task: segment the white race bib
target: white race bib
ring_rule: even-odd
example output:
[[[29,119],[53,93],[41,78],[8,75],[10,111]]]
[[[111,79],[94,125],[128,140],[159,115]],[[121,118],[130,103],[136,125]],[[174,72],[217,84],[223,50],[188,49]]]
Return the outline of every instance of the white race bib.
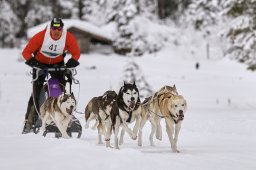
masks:
[[[50,24],[48,24],[45,34],[44,39],[40,52],[45,56],[49,58],[55,58],[63,54],[63,53],[65,47],[67,31],[66,29],[63,29],[62,35],[60,39],[58,40],[53,40],[50,35]]]

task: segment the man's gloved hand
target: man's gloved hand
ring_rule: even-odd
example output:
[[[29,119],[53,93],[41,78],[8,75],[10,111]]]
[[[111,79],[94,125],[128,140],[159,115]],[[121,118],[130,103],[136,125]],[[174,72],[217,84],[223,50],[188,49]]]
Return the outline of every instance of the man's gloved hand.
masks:
[[[67,61],[66,66],[68,68],[72,68],[78,66],[80,63],[74,59],[72,58],[71,58]]]
[[[44,65],[36,60],[35,57],[31,57],[24,63],[30,66],[31,67],[35,67],[44,68]]]
[[[24,63],[32,67],[38,66],[38,61],[33,57],[31,57]]]

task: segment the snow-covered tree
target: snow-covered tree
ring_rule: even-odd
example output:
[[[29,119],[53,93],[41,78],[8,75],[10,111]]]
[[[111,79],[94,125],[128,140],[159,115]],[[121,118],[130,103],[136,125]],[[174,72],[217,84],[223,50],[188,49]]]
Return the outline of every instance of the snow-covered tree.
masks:
[[[125,82],[130,83],[136,82],[136,86],[138,87],[140,94],[140,98],[142,102],[146,97],[152,96],[153,92],[150,86],[146,80],[138,64],[134,62],[129,62],[125,67],[124,71],[124,75],[121,77],[125,78],[121,80],[121,84],[122,84],[124,80]]]
[[[228,40],[228,45],[225,52],[226,56],[237,59],[241,62],[244,62],[250,66],[256,64],[256,0],[229,0],[224,3],[224,9],[225,7],[224,15],[228,16],[227,20],[228,26],[225,30],[224,38]]]
[[[26,34],[26,30],[30,27],[41,23],[51,19],[51,18],[55,17],[66,18],[70,18],[72,15],[75,1],[71,0],[40,0],[42,1],[34,0],[18,0],[20,1],[12,0],[6,0],[10,5],[12,10],[18,18],[18,19],[21,23],[18,34],[16,36],[20,38],[24,38]]]
[[[0,3],[0,42],[0,47],[13,47],[15,46],[16,34],[19,30],[20,24],[20,22],[15,14],[11,8],[10,4],[4,0]]]
[[[18,19],[20,23],[20,26],[18,27],[19,31],[18,32],[16,35],[17,38],[24,38],[26,34],[27,25],[25,21],[25,19],[30,8],[32,8],[31,4],[33,3],[33,0],[22,0],[18,1],[14,0],[7,0],[10,5],[11,8],[13,12],[14,12]]]
[[[51,20],[53,16],[52,8],[49,4],[49,6],[42,5],[38,3],[39,4],[35,4],[33,8],[31,8],[27,14],[26,19],[25,17],[25,22],[28,28],[32,27],[46,21]]]
[[[157,10],[158,12],[157,8],[157,6],[158,8],[157,3],[158,5],[157,0],[140,0],[138,1],[139,9],[139,14],[146,17],[151,19],[155,19],[157,16]]]
[[[107,6],[107,0],[84,0],[83,3],[83,12],[82,19],[90,22],[96,25],[98,25],[100,26],[106,23],[107,21],[107,16],[106,11],[108,7]]]
[[[135,18],[136,13],[138,12],[133,0],[119,0],[119,3],[118,3],[113,7],[117,9],[117,13],[113,16],[116,23],[117,23],[118,33],[114,41],[113,45],[116,52],[121,54],[125,54],[131,52],[133,47],[132,46],[132,37],[135,30],[134,26],[130,24],[130,21]]]
[[[113,45],[115,52],[124,55],[131,53],[133,55],[138,56],[142,55],[146,52],[152,53],[160,50],[164,45],[165,38],[162,35],[162,29],[157,30],[159,23],[155,20],[150,17],[149,18],[142,15],[139,15],[139,11],[142,11],[138,2],[133,0],[126,1],[124,0],[115,0],[120,3],[116,3],[116,6],[113,6],[116,12],[113,12],[110,18],[116,22],[118,31],[115,37]]]
[[[25,18],[25,22],[28,28],[39,24],[43,22],[51,20],[53,17],[68,18],[72,17],[77,18],[76,16],[72,16],[74,15],[78,15],[73,11],[76,2],[72,0],[57,0],[53,1],[49,0],[45,0],[41,1],[34,0],[30,3],[30,7],[28,12]]]
[[[209,26],[211,26],[215,24],[217,24],[219,17],[219,13],[222,7],[221,6],[221,0],[191,0],[191,1],[184,13],[181,17],[180,19],[180,23],[182,24],[189,25],[193,25],[196,30],[200,30],[204,29]]]
[[[157,0],[158,2],[158,6],[157,4],[158,8],[158,15],[160,19],[165,19],[169,17],[175,18],[175,14],[178,10],[178,8],[179,0]]]

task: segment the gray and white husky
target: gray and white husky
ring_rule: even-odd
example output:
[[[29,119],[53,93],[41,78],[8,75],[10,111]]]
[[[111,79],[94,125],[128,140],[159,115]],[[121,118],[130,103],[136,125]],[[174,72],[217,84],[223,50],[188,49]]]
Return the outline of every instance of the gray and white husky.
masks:
[[[46,123],[49,124],[53,121],[54,122],[61,133],[63,138],[70,138],[70,137],[67,133],[67,131],[68,125],[71,120],[71,116],[74,111],[76,108],[76,102],[75,98],[73,94],[67,94],[63,93],[58,97],[57,98],[51,97],[47,98],[40,108],[40,114],[42,121],[42,125],[41,129],[43,133],[44,132],[46,128]]]
[[[113,109],[112,109],[114,105],[116,108],[116,101],[117,95],[115,91],[110,90],[105,92],[102,96],[94,97],[89,101],[85,109],[85,119],[86,125],[85,123],[85,128],[88,128],[89,126],[90,121],[95,120],[95,123],[93,127],[94,130],[97,126],[98,132],[98,143],[101,144],[103,143],[101,138],[102,134],[104,135],[106,143],[106,147],[111,147],[110,144],[110,139],[112,127],[111,115],[115,115],[112,113]]]
[[[135,81],[133,84],[125,83],[124,81],[124,85],[120,88],[117,98],[117,102],[116,109],[114,106],[113,111],[114,109],[113,114],[115,114],[116,115],[112,115],[113,128],[115,136],[115,148],[119,150],[119,144],[123,144],[124,131],[125,132],[126,131],[133,140],[136,140],[138,131],[140,126],[141,118],[141,108],[139,95],[139,91],[135,83]],[[134,122],[135,120],[135,124],[133,129],[129,129],[128,124]],[[120,138],[119,142],[118,139],[119,128],[122,127]]]

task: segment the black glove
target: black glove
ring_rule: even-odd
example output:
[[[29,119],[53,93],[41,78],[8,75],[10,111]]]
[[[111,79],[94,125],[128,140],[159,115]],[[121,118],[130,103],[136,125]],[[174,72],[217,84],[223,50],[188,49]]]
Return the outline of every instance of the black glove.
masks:
[[[72,58],[71,58],[67,61],[66,66],[68,68],[72,68],[78,66],[80,63],[74,59]]]
[[[39,64],[37,60],[33,57],[31,57],[24,63],[32,67],[38,66]]]

